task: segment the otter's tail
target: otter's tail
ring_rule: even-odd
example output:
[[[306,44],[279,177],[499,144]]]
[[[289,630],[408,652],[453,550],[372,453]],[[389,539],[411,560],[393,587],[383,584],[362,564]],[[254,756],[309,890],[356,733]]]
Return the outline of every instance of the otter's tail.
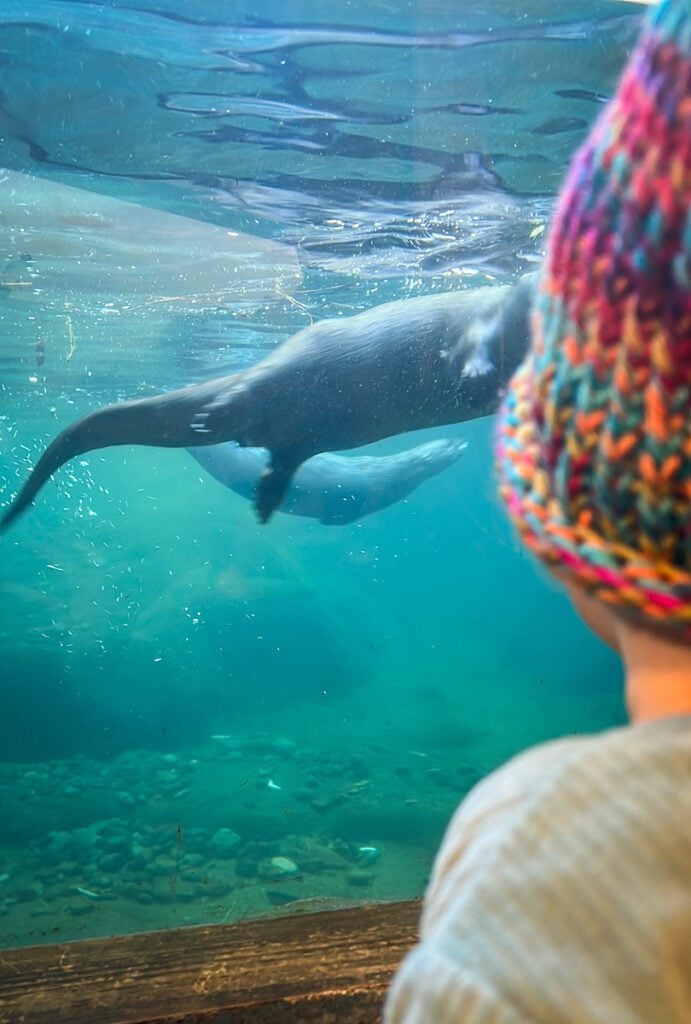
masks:
[[[232,388],[236,378],[224,378],[207,384],[195,385],[165,394],[103,407],[77,420],[60,433],[42,455],[25,484],[0,520],[0,530],[6,529],[31,503],[48,479],[65,463],[76,456],[109,446],[138,445],[165,447],[181,447],[212,444],[237,436],[239,416],[228,415],[228,405],[222,424],[214,414],[206,411],[220,391]]]

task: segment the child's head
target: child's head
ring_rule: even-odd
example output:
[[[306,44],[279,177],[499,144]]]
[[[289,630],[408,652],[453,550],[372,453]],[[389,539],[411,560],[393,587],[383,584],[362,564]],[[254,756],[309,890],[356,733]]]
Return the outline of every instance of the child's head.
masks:
[[[614,97],[573,162],[557,207],[537,296],[531,350],[512,381],[500,416],[497,449],[502,495],[525,543],[568,583],[571,594],[585,593],[616,613],[612,624],[629,622],[691,646],[691,0],[664,0],[646,25]]]

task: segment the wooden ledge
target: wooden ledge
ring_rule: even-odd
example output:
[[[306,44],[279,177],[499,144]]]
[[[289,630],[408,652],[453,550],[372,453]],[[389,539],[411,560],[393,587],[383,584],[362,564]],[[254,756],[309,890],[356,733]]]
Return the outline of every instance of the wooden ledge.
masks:
[[[395,967],[415,941],[420,910],[419,902],[411,901],[205,927],[199,927],[0,951],[0,1024],[204,1024],[267,1024],[279,1021],[375,1024],[379,1019],[382,999]]]

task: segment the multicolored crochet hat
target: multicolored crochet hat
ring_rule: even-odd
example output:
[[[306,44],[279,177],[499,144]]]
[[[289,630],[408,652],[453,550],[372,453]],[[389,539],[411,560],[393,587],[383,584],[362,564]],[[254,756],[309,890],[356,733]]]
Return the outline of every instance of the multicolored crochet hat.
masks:
[[[558,203],[536,299],[531,350],[512,380],[499,418],[497,452],[501,493],[526,546],[600,599],[665,626],[675,627],[691,638],[691,0],[665,0],[652,13],[613,97],[573,162]]]

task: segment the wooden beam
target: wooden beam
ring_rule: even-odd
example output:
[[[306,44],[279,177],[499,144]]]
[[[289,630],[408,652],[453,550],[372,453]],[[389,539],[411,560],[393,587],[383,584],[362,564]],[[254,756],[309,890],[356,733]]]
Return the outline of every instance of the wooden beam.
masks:
[[[382,999],[395,967],[415,941],[420,907],[413,901],[218,925],[0,951],[0,1024],[173,1024],[264,1024],[294,1021],[306,1024],[329,1021],[377,1024]]]

